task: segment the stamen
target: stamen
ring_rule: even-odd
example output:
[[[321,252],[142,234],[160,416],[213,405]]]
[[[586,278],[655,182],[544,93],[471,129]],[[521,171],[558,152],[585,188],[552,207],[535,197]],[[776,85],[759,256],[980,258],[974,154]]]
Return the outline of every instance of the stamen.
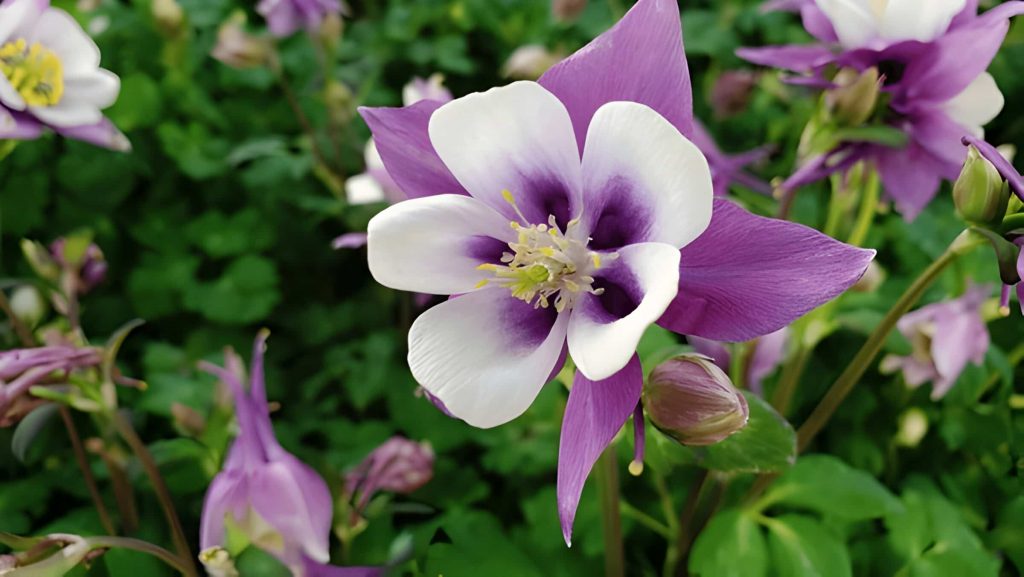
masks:
[[[29,106],[42,107],[54,106],[60,102],[64,91],[62,62],[54,52],[35,42],[29,46],[24,38],[0,45],[0,71]]]
[[[1012,286],[1004,284],[1002,290],[999,305],[999,314],[1004,317],[1009,316],[1011,311],[1009,306]]]
[[[633,417],[634,433],[634,457],[628,468],[631,475],[638,476],[642,474],[644,467],[643,463],[645,451],[645,423],[642,403],[638,403],[634,411]]]

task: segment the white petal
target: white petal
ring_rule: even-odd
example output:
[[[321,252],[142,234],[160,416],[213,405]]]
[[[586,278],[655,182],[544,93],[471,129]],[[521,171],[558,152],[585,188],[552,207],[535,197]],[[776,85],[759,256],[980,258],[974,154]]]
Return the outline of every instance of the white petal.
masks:
[[[21,111],[25,109],[26,104],[23,98],[20,94],[13,86],[5,76],[0,75],[0,103],[14,110]]]
[[[30,107],[31,113],[40,120],[50,125],[58,127],[69,127],[89,125],[100,122],[103,116],[98,107],[86,102],[63,98],[56,106],[48,107]]]
[[[620,257],[609,265],[606,278],[615,286],[606,285],[606,293],[600,296],[587,295],[580,300],[572,310],[568,333],[569,352],[578,369],[590,380],[602,380],[610,377],[626,365],[634,353],[645,330],[661,317],[678,292],[680,251],[671,245],[660,243],[645,243],[628,246],[618,251]],[[630,298],[636,307],[624,314],[617,310],[609,310],[609,303],[602,299]],[[600,277],[594,286],[603,285]]]
[[[665,243],[681,248],[701,235],[710,223],[714,195],[710,169],[704,154],[670,123],[651,108],[634,102],[611,102],[598,109],[589,126],[583,157],[584,189],[584,229],[598,239],[605,214],[616,223],[604,223],[622,228],[621,234],[629,237],[626,243],[645,242]]]
[[[383,188],[374,177],[367,173],[362,173],[348,178],[345,182],[345,188],[347,201],[351,205],[359,205],[376,203],[385,201],[386,197]]]
[[[984,134],[982,127],[994,119],[1001,111],[1005,103],[1004,97],[991,74],[984,72],[976,79],[960,94],[945,104],[944,108],[949,117],[958,123],[971,130],[973,135],[980,137]]]
[[[881,26],[881,35],[888,40],[917,40],[923,42],[931,42],[946,32],[955,16],[964,9],[967,0],[888,0]]]
[[[581,177],[580,159],[571,121],[563,104],[547,90],[534,82],[517,82],[506,86],[463,97],[446,104],[433,113],[429,125],[430,139],[442,161],[471,195],[485,202],[512,220],[516,220],[515,213],[503,197],[503,189],[511,192],[527,218],[535,224],[547,222],[550,205],[559,204],[574,208],[578,205]]]
[[[428,391],[442,401],[449,412],[474,426],[488,428],[504,424],[520,415],[528,408],[551,375],[563,351],[569,314],[555,315],[553,309],[538,309],[511,296],[506,289],[489,288],[451,299],[423,313],[414,323],[409,334],[409,365],[416,380]]]
[[[366,170],[386,170],[385,166],[373,139],[372,136],[367,142],[364,149],[364,159]]]
[[[507,243],[516,239],[507,220],[483,203],[473,198],[459,195],[439,195],[404,201],[385,209],[371,220],[368,226],[368,256],[370,272],[379,283],[394,289],[433,294],[459,294],[471,291],[489,274],[476,269],[483,262],[497,263],[503,250],[508,250]],[[485,258],[481,255],[496,255],[495,259]]]
[[[15,33],[31,28],[36,20],[49,5],[49,0],[15,0],[3,3],[0,7],[0,45],[15,38]]]
[[[98,68],[100,61],[100,52],[94,41],[70,15],[62,10],[51,8],[43,13],[36,22],[33,30],[26,39],[30,44],[37,42],[55,53],[60,58],[65,76],[75,76],[89,73]]]
[[[841,45],[847,48],[861,47],[879,35],[880,22],[874,13],[871,6],[872,0],[815,0],[816,4],[822,10],[833,25]]]

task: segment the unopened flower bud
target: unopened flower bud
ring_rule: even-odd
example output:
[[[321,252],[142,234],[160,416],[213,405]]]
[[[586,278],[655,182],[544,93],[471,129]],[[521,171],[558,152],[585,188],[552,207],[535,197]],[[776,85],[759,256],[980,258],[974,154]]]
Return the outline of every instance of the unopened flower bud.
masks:
[[[341,41],[344,30],[344,24],[343,20],[339,14],[331,13],[326,15],[317,32],[317,35],[324,44],[325,48],[329,51],[333,51]]]
[[[42,244],[25,239],[21,240],[21,249],[26,260],[35,273],[43,279],[55,282],[59,279],[60,273],[60,267],[54,260],[49,251]]]
[[[839,87],[829,92],[829,102],[832,108],[836,119],[842,124],[848,126],[858,126],[866,122],[873,114],[877,103],[880,91],[879,71],[875,67],[861,72],[851,69],[843,69],[836,75],[835,82]]]
[[[35,287],[28,285],[24,285],[16,288],[12,293],[10,299],[11,308],[14,314],[22,323],[30,328],[34,328],[44,317],[48,309],[47,303],[41,294]]]
[[[588,4],[588,0],[552,0],[552,13],[555,19],[562,22],[570,22],[576,20],[586,8]]]
[[[1009,187],[993,164],[983,157],[975,147],[971,146],[968,150],[968,156],[961,173],[953,188],[953,194],[956,207],[962,218],[971,223],[983,225],[998,225],[1005,217],[1010,197]]]
[[[335,80],[329,80],[324,87],[324,101],[328,112],[331,116],[331,120],[337,125],[347,125],[354,117],[356,108],[355,103],[355,98],[350,89],[344,84]]]
[[[77,272],[78,283],[76,288],[79,294],[86,294],[105,280],[108,265],[101,250],[96,244],[89,242],[81,237],[61,237],[50,244],[50,254],[59,267],[64,270]]]
[[[929,426],[927,414],[920,408],[913,407],[904,412],[899,419],[899,428],[896,437],[896,441],[898,445],[911,448],[917,447],[928,432]]]
[[[184,16],[184,12],[177,0],[153,0],[151,10],[155,22],[159,31],[169,38],[173,38],[178,36],[183,32]]]
[[[514,51],[503,66],[502,73],[504,77],[513,79],[528,80],[535,80],[545,73],[548,69],[561,59],[543,46],[534,44],[521,46]]]
[[[424,485],[433,477],[434,453],[430,445],[426,443],[419,443],[396,435],[375,449],[352,471],[346,475],[346,492],[352,496],[359,495],[356,505],[358,511],[363,510],[376,492],[380,490],[402,494],[412,493]]]
[[[690,354],[675,357],[664,362],[653,370],[644,388],[643,402],[651,422],[663,432],[683,444],[695,446],[710,445],[721,441],[744,427],[748,421],[749,413],[747,401],[741,392],[734,387],[730,379],[710,358],[699,355]]]
[[[850,290],[854,292],[869,293],[873,293],[884,283],[887,275],[885,271],[877,262],[873,260],[869,264],[864,274],[861,278]]]
[[[214,58],[231,67],[241,69],[260,67],[267,64],[271,51],[271,46],[268,40],[248,33],[245,28],[246,20],[245,13],[236,10],[219,28],[217,42],[211,53]]]

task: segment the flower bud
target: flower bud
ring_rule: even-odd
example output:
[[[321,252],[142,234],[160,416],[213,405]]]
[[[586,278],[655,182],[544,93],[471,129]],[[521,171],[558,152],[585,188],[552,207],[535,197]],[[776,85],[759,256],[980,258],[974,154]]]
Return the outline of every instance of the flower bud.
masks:
[[[54,282],[58,281],[60,274],[60,266],[55,262],[50,253],[44,246],[39,243],[24,239],[20,242],[23,255],[30,266],[33,270],[40,278]]]
[[[879,72],[875,67],[859,73],[852,69],[843,69],[836,75],[835,82],[839,87],[829,93],[829,102],[836,118],[840,124],[848,126],[860,126],[872,117],[877,103],[880,91]]]
[[[974,146],[969,146],[968,155],[961,173],[953,188],[954,201],[960,215],[968,222],[981,225],[997,225],[1003,221],[1009,203],[1010,193],[1008,186],[994,165],[982,156]]]
[[[885,281],[887,277],[887,273],[877,262],[873,260],[869,264],[864,274],[861,278],[850,290],[854,292],[869,293],[875,292]]]
[[[560,57],[550,52],[543,46],[535,44],[521,46],[516,49],[504,64],[502,71],[503,76],[507,78],[525,80],[535,80],[545,73],[548,69],[559,61]]]
[[[154,19],[158,29],[162,33],[167,37],[172,38],[178,37],[183,32],[184,16],[184,12],[177,0],[153,0],[151,10]]]
[[[271,50],[270,44],[266,39],[249,34],[245,28],[246,20],[245,13],[236,10],[219,28],[217,42],[211,52],[211,56],[228,66],[239,69],[253,68],[266,65],[270,56]]]
[[[35,287],[28,285],[24,285],[16,288],[12,293],[10,299],[10,303],[12,311],[19,320],[30,329],[36,327],[46,314],[48,307],[46,302],[41,294]]]
[[[77,284],[76,289],[79,294],[86,294],[105,280],[107,269],[107,264],[100,248],[83,237],[61,237],[50,244],[50,254],[55,262],[64,270],[77,272]]]
[[[721,441],[744,427],[748,421],[749,413],[747,401],[741,392],[735,388],[727,375],[709,358],[699,355],[681,355],[664,362],[653,370],[644,388],[643,402],[650,419],[661,431],[685,445],[699,446],[710,445]]]
[[[346,492],[352,496],[359,494],[356,508],[360,511],[364,509],[374,494],[380,490],[402,494],[412,493],[424,485],[433,477],[434,453],[430,445],[426,443],[419,443],[396,435],[372,451],[360,465],[346,475]]]
[[[587,7],[588,0],[552,0],[552,13],[555,19],[562,22],[570,22],[577,19]]]

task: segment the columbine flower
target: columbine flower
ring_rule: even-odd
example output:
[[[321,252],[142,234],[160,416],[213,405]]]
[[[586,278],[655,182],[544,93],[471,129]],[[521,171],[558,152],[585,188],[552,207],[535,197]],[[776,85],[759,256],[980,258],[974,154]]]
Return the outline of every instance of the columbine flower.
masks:
[[[746,152],[734,155],[724,153],[718,146],[711,135],[700,122],[695,120],[693,130],[693,141],[705,156],[709,165],[713,181],[713,188],[715,196],[725,196],[734,183],[763,194],[770,194],[772,190],[770,185],[762,180],[749,174],[744,170],[748,165],[757,163],[767,158],[771,151],[770,147],[766,146]]]
[[[356,511],[363,511],[376,492],[381,490],[402,494],[412,493],[427,483],[433,476],[434,454],[429,444],[416,442],[396,435],[375,449],[354,469],[345,476],[346,494],[358,498],[355,507]]]
[[[324,566],[329,560],[329,542],[334,505],[327,485],[315,471],[282,448],[274,436],[266,397],[263,369],[263,358],[267,333],[263,332],[257,339],[254,348],[248,389],[242,384],[244,371],[241,359],[230,350],[226,355],[227,369],[204,362],[200,367],[217,377],[229,387],[234,396],[239,432],[221,471],[210,485],[204,502],[200,534],[201,549],[206,550],[224,545],[227,527],[237,527],[257,546],[276,556],[298,576],[316,577],[329,569]],[[340,575],[362,576],[366,570],[331,568]]]
[[[743,383],[753,392],[760,395],[763,391],[763,380],[774,373],[783,360],[785,349],[789,339],[789,329],[786,327],[759,338],[748,346],[753,347],[749,354],[749,359],[746,365],[746,371],[743,377]],[[691,336],[687,339],[697,352],[713,360],[716,365],[726,372],[730,371],[732,359],[731,353],[722,342]]]
[[[42,383],[53,374],[98,366],[102,360],[102,349],[88,347],[82,348],[66,346],[48,346],[39,348],[21,349],[0,352],[0,426],[6,426],[17,421],[36,404],[30,403],[19,407],[23,397],[31,387]]]
[[[675,0],[640,0],[615,27],[549,71],[537,83],[520,82],[444,104],[427,101],[401,109],[362,109],[389,174],[410,199],[387,209],[370,222],[369,264],[376,279],[391,288],[456,296],[422,314],[411,328],[409,361],[415,378],[455,416],[481,428],[499,425],[523,413],[569,352],[578,369],[566,409],[559,452],[558,487],[559,513],[567,542],[584,481],[596,460],[637,407],[644,376],[634,349],[644,329],[654,321],[675,332],[731,341],[746,340],[778,330],[806,312],[843,292],[860,277],[874,253],[840,243],[800,225],[754,216],[725,200],[713,200],[708,162],[687,137],[693,135],[692,99]]]
[[[937,400],[945,396],[954,385],[968,362],[978,365],[982,364],[989,346],[990,337],[980,309],[990,292],[990,286],[973,286],[961,297],[954,300],[928,305],[901,318],[897,326],[900,332],[912,345],[912,354],[904,357],[891,355],[883,359],[881,366],[883,372],[894,372],[901,369],[907,385],[915,388],[928,381],[933,383],[931,398]]]
[[[287,37],[303,27],[310,32],[315,32],[321,25],[327,16],[341,14],[343,10],[342,0],[261,0],[256,9],[267,21],[270,32],[277,37]]]
[[[791,189],[846,169],[861,160],[869,160],[876,165],[888,194],[907,219],[915,216],[934,198],[942,178],[955,180],[965,159],[965,150],[956,144],[964,134],[982,136],[982,127],[999,114],[1005,100],[987,70],[1009,29],[1009,18],[1024,11],[1024,2],[1010,1],[978,16],[976,2],[961,0],[938,2],[931,0],[817,0],[800,6],[806,30],[819,40],[819,44],[741,50],[738,54],[752,62],[817,76],[816,84],[828,87],[830,80],[820,77],[827,68],[848,68],[862,73],[874,67],[881,74],[887,109],[878,115],[880,121],[904,133],[909,141],[901,148],[877,143],[843,142],[811,160],[785,184]]]
[[[247,19],[244,12],[237,11],[221,24],[218,30],[217,42],[211,52],[211,56],[224,64],[234,68],[242,69],[260,67],[266,65],[271,55],[272,46],[267,38],[254,35],[248,32],[245,27]]]
[[[100,112],[116,101],[121,86],[116,75],[99,67],[100,53],[95,43],[68,13],[49,6],[49,0],[4,0],[0,7],[0,139],[23,139],[37,137],[45,127],[62,135],[112,149],[125,151],[130,148],[129,142]]]

